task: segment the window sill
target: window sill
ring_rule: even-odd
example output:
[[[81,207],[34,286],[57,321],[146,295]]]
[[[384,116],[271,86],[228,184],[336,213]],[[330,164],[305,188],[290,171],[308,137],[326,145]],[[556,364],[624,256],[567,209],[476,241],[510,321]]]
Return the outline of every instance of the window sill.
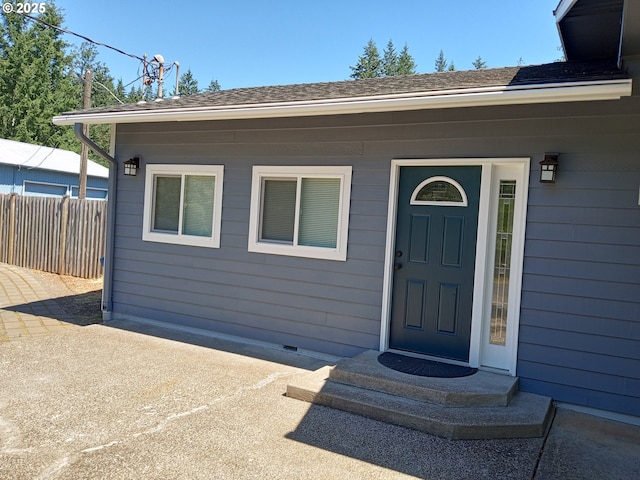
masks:
[[[346,249],[342,250],[335,248],[329,248],[305,246],[294,246],[286,244],[282,244],[261,242],[251,242],[248,247],[248,252],[299,257],[317,259],[339,261],[346,261]]]
[[[181,235],[182,236],[177,235],[152,232],[143,233],[142,239],[147,242],[164,243],[190,246],[194,246],[212,248],[220,248],[219,239],[208,237],[204,237]]]

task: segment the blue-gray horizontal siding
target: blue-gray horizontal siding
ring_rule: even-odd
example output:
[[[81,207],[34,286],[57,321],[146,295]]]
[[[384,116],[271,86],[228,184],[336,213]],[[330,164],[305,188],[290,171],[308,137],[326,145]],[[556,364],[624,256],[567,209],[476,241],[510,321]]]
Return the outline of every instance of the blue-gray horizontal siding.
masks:
[[[638,201],[640,182],[640,113],[637,96],[623,103],[636,106],[634,113],[591,118],[581,124],[585,132],[554,139],[546,150],[560,152],[560,164],[556,185],[541,185],[534,174],[530,185],[518,357],[518,371],[521,389],[554,396],[557,400],[640,416],[640,207]]]
[[[366,348],[377,348],[379,340],[384,252],[390,162],[395,158],[496,157],[532,157],[526,237],[518,366],[521,389],[550,395],[562,401],[640,415],[639,377],[640,363],[640,208],[637,203],[640,174],[640,99],[635,97],[616,102],[587,102],[579,104],[502,107],[313,118],[128,125],[118,126],[116,157],[121,161],[137,153],[148,163],[224,164],[225,170],[221,249],[208,249],[141,242],[143,176],[119,178],[114,298],[114,311],[175,322],[347,356]],[[257,164],[288,165],[353,165],[353,181],[349,227],[348,261],[338,262],[251,253],[247,252],[251,167]],[[560,152],[560,167],[557,185],[541,185],[537,179],[543,152]]]
[[[26,168],[13,165],[0,165],[0,193],[13,193],[22,194],[24,181],[64,186],[66,191],[73,187],[77,187],[79,182],[79,176],[76,174],[31,168]],[[96,188],[106,190],[108,186],[108,181],[106,178],[87,176],[87,188]]]
[[[144,176],[121,178],[119,187],[114,282],[114,310],[131,315],[146,317],[287,345],[345,355],[352,355],[364,349],[377,348],[379,341],[383,259],[389,174],[389,161],[371,162],[353,172],[349,230],[348,261],[341,262],[252,253],[247,251],[252,165],[257,164],[292,165],[352,165],[357,158],[344,157],[342,145],[330,155],[317,155],[318,145],[309,144],[290,153],[288,144],[279,149],[273,145],[263,148],[250,147],[241,155],[229,155],[228,150],[236,145],[216,144],[215,140],[226,136],[202,134],[196,136],[199,144],[180,144],[179,154],[169,153],[162,143],[166,137],[162,134],[159,147],[155,142],[156,134],[141,137],[136,132],[134,144],[146,163],[224,164],[224,193],[220,249],[212,249],[146,242],[141,242]],[[119,149],[129,144],[128,134],[118,133]],[[335,149],[329,144],[327,151]]]

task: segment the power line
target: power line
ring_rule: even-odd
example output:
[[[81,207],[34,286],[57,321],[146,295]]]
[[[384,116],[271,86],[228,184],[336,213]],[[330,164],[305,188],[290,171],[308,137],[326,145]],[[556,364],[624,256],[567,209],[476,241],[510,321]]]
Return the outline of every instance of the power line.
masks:
[[[143,66],[143,74],[135,80],[126,85],[129,86],[142,77],[144,85],[148,85],[157,80],[162,81],[162,75],[171,71],[174,65],[178,65],[176,61],[164,70],[164,60],[157,60],[155,56],[150,62],[146,60],[146,55],[143,57],[128,53],[120,49],[104,43],[96,41],[88,37],[49,23],[37,17],[34,17],[25,13],[18,13],[23,17],[63,33],[75,36],[96,45],[102,46],[115,51],[126,56],[139,60]],[[119,103],[124,103],[105,86],[96,82],[110,93]]]
[[[92,79],[92,84],[96,84],[100,86],[104,89],[115,99],[121,104],[125,103],[120,99],[106,86],[102,83],[94,79]],[[76,74],[82,83],[86,82],[85,78],[81,75],[80,74]]]
[[[122,86],[124,87],[122,88],[126,88],[130,86],[134,83],[143,78],[143,75],[141,75],[135,79],[127,84]]]
[[[117,97],[108,87],[103,84],[99,82],[94,79],[93,82],[93,83],[98,85],[102,87],[114,98],[121,104],[124,104],[124,102]]]
[[[91,43],[95,45],[102,46],[134,59],[138,60],[142,63],[144,71],[142,75],[126,85],[125,88],[134,83],[141,78],[148,76],[151,82],[155,81],[157,79],[157,75],[155,71],[157,67],[153,65],[153,61],[149,62],[144,58],[124,51],[120,49],[104,43],[96,41],[88,37],[49,23],[39,18],[23,13],[18,13],[28,19],[63,33],[75,36]],[[124,103],[118,98],[105,86],[97,82],[96,82],[108,91],[115,99],[121,103]],[[173,64],[166,69],[165,74],[173,68]],[[152,71],[149,71],[149,67],[151,67]]]
[[[19,13],[24,17],[59,31],[63,33],[70,34],[85,40],[96,45],[102,46],[110,49],[122,54],[141,61],[144,61],[144,59],[136,55],[125,52],[122,50],[104,43],[93,40],[90,38],[85,36],[60,27],[50,24],[42,19],[23,13]]]

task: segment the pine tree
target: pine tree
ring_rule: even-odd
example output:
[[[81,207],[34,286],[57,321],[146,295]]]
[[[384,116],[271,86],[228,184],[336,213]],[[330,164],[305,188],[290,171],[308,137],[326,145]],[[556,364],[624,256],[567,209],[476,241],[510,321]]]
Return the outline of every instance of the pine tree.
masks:
[[[481,56],[478,56],[474,62],[472,62],[472,66],[473,65],[475,69],[483,69],[487,68],[487,63],[482,60]]]
[[[121,78],[117,81],[114,92],[115,96],[119,99],[124,103],[128,103],[129,101],[125,87]]]
[[[399,59],[394,47],[392,40],[389,40],[386,48],[383,52],[382,65],[382,72],[384,76],[393,76],[398,75]]]
[[[125,103],[136,103],[142,101],[153,101],[156,97],[156,96],[151,85],[146,85],[143,89],[140,85],[139,87],[132,86],[127,94]]]
[[[407,44],[406,43],[398,58],[398,62],[397,75],[411,75],[416,74],[416,70],[417,66],[413,58],[409,53]]]
[[[351,78],[356,79],[371,78],[383,76],[382,58],[381,60],[377,47],[371,38],[364,48],[364,53],[359,58],[356,66],[349,66],[352,71]]]
[[[410,75],[416,73],[416,64],[409,52],[408,47],[406,44],[399,55],[396,51],[392,40],[389,40],[381,58],[374,42],[371,38],[364,49],[364,54],[358,58],[358,62],[355,67],[351,66],[352,73],[350,77],[356,79],[403,75]]]
[[[435,71],[438,72],[442,72],[446,71],[448,64],[443,52],[443,50],[440,50],[440,52],[438,56],[435,61]]]
[[[452,60],[447,69],[447,71],[456,71],[456,69],[455,65],[453,61]]]
[[[136,103],[140,101],[144,100],[144,95],[141,87],[137,87],[131,86],[129,91],[126,96],[126,103]]]
[[[221,87],[218,81],[219,80],[211,80],[211,81],[208,86],[205,90],[207,92],[216,92],[221,90]]]
[[[103,106],[110,105],[117,102],[112,95],[115,89],[113,83],[114,80],[107,66],[98,60],[98,52],[96,46],[88,42],[83,42],[79,48],[75,48],[72,53],[73,57],[72,65],[77,78],[81,78],[85,73],[87,68],[91,69],[94,82],[100,86],[92,92],[92,106]]]
[[[82,97],[79,84],[72,71],[72,57],[65,52],[68,46],[61,38],[62,34],[56,30],[40,23],[35,22],[15,13],[3,14],[0,23],[0,137],[26,142],[78,151],[79,145],[70,127],[58,127],[52,124],[51,119],[60,113],[76,109]],[[40,14],[39,18],[51,25],[61,26],[64,18],[54,4],[48,4],[45,13]]]
[[[189,68],[186,72],[181,75],[179,81],[179,95],[184,96],[196,94],[200,93],[200,91],[197,80],[194,78],[192,73]]]

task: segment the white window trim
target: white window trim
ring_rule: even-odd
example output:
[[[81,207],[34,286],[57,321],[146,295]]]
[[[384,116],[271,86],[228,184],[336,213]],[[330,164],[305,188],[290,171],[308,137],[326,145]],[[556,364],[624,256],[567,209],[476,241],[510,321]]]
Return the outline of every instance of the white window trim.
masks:
[[[435,176],[427,179],[422,182],[417,186],[412,194],[410,201],[411,205],[445,206],[453,206],[464,207],[468,206],[468,201],[466,193],[463,187],[455,180],[445,176]],[[444,201],[432,201],[416,200],[417,196],[424,186],[435,182],[445,182],[451,184],[457,189],[461,196],[462,200],[461,202]]]
[[[487,242],[484,255],[486,260],[484,285],[484,308],[481,335],[480,357],[479,366],[491,369],[515,372],[517,361],[517,345],[519,334],[521,294],[523,266],[523,256],[525,236],[527,203],[528,197],[528,168],[524,171],[516,165],[502,165],[493,165],[491,179],[489,205],[489,214],[486,221],[487,231]],[[506,345],[495,345],[490,343],[490,327],[494,282],[493,268],[495,259],[496,241],[496,233],[498,218],[498,200],[500,180],[516,180],[516,191],[514,200],[513,239],[510,267],[510,277],[508,291],[507,329]]]
[[[223,191],[223,179],[224,167],[220,165],[206,165],[146,164],[145,189],[142,239],[144,241],[214,248],[220,248],[220,234]],[[159,174],[176,175],[184,176],[189,175],[207,175],[215,177],[215,185],[213,214],[213,231],[211,237],[205,237],[152,231],[154,180],[154,176]],[[179,217],[181,222],[182,216],[182,210]],[[181,199],[183,192],[181,190]]]
[[[251,203],[248,248],[250,252],[292,256],[342,261],[346,261],[347,253],[349,212],[350,201],[352,166],[254,166],[252,173]],[[337,178],[341,180],[340,193],[340,201],[336,248],[331,248],[295,245],[297,235],[294,233],[294,245],[261,241],[260,237],[262,213],[262,200],[263,180],[268,179],[298,179],[298,194],[296,200],[296,207],[298,209],[300,178]]]

